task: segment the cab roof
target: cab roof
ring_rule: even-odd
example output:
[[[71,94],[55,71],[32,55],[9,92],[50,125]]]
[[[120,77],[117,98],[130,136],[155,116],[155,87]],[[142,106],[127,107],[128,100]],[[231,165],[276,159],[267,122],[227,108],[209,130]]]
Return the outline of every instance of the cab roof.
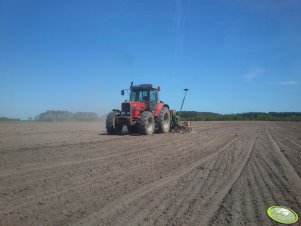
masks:
[[[151,84],[141,84],[139,85],[133,85],[132,84],[131,89],[136,89],[134,90],[141,89],[145,89],[156,90],[160,90],[160,89],[159,85],[158,87],[156,87]]]

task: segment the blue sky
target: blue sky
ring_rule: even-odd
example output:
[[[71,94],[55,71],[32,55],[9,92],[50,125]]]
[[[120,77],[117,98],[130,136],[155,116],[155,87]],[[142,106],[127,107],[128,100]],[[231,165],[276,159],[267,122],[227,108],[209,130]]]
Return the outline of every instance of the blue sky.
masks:
[[[150,83],[162,86],[161,98],[174,109],[178,110],[184,93],[182,88],[190,88],[183,109],[187,110],[206,111],[221,113],[232,113],[256,111],[301,111],[301,2],[297,0],[170,0],[134,1],[112,0],[108,1],[76,0],[30,1],[0,0],[0,116],[25,118],[36,115],[49,109],[56,109],[74,111],[89,111],[105,114],[113,108],[118,108],[126,96],[120,96],[120,90],[129,86],[132,80],[135,84]]]

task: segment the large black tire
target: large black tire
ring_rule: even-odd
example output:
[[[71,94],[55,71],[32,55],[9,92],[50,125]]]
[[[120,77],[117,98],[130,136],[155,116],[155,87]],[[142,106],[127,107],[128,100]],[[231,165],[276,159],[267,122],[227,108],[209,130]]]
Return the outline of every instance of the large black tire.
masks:
[[[171,119],[169,109],[167,107],[163,107],[160,112],[157,118],[157,122],[158,126],[160,132],[165,133],[169,132],[170,128]]]
[[[152,113],[153,112],[145,111],[140,115],[139,124],[139,130],[140,134],[149,135],[154,133],[155,127],[155,122],[154,117]]]
[[[120,134],[122,133],[123,125],[118,123],[116,119],[116,117],[120,115],[120,113],[116,111],[111,111],[107,116],[106,121],[106,125],[107,133],[111,135],[112,134]]]

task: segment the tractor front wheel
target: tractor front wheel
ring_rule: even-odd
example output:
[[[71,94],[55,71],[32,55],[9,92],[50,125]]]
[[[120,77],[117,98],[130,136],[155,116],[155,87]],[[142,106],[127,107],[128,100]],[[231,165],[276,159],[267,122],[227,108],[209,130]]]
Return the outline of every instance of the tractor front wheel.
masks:
[[[117,111],[113,111],[109,113],[106,119],[106,127],[108,134],[112,135],[113,134],[121,134],[123,127],[123,125],[118,123],[117,118],[117,116],[120,116],[120,113]]]
[[[139,130],[141,134],[148,135],[153,134],[155,129],[155,122],[154,117],[152,113],[153,112],[145,111],[142,113],[141,113],[139,121]]]
[[[165,133],[169,132],[170,128],[170,123],[171,119],[169,110],[167,107],[163,107],[160,112],[157,118],[157,122],[159,129],[160,132]]]

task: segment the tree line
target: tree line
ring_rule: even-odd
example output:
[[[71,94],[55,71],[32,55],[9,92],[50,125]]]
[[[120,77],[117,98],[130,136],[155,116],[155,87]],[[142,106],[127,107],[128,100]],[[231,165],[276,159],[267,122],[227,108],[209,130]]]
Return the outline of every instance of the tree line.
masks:
[[[40,121],[95,121],[99,119],[99,117],[96,113],[90,112],[78,112],[74,113],[67,111],[62,111],[58,110],[58,111],[49,110],[45,112],[40,114],[35,117],[35,120]]]
[[[229,114],[221,114],[209,112],[186,111],[185,111],[181,112],[181,120],[198,121],[254,121],[301,121],[301,112],[267,112],[269,113],[261,112],[249,112],[245,113]]]
[[[4,117],[0,117],[0,121],[20,121],[20,119],[18,118],[10,118]]]
[[[221,114],[209,112],[185,111],[181,111],[181,120],[198,121],[301,121],[301,112],[267,112],[269,113],[261,112],[252,112],[232,114]],[[39,121],[96,121],[101,119],[96,113],[90,112],[78,112],[74,113],[67,111],[57,111],[49,110],[34,117],[34,120]],[[17,118],[0,117],[0,121],[21,121]],[[179,114],[179,112],[176,113]]]

